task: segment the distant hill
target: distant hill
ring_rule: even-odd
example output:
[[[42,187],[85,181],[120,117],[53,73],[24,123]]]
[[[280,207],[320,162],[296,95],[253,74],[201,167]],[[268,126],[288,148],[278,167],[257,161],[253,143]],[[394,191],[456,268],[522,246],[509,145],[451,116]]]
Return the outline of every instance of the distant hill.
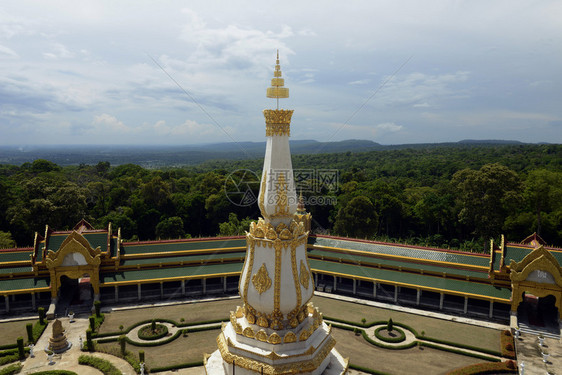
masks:
[[[129,163],[137,164],[149,168],[155,168],[169,166],[196,165],[209,160],[226,159],[232,160],[251,159],[263,157],[265,150],[265,142],[228,142],[211,144],[172,146],[137,145],[133,146],[103,145],[69,146],[71,145],[0,146],[0,164],[9,164],[18,165],[38,159],[47,159],[61,166],[85,164],[93,165],[101,161],[108,161],[113,165],[119,165]],[[501,140],[464,140],[459,142],[428,144],[381,145],[375,142],[366,140],[347,140],[335,142],[320,142],[312,140],[291,140],[290,145],[292,154],[315,154],[372,151],[410,148],[447,147],[464,147],[525,144],[521,142]]]

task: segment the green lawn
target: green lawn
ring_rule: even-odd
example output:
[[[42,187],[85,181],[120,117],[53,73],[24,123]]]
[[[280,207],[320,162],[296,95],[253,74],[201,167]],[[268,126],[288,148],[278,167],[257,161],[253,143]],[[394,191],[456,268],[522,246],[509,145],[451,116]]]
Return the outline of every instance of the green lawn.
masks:
[[[35,324],[37,321],[37,319],[33,319],[29,320],[24,320],[12,322],[6,322],[0,324],[1,329],[0,340],[0,345],[16,344],[17,337],[23,337],[25,342],[27,341],[27,337],[26,324],[30,323]]]
[[[235,311],[237,306],[243,304],[238,297],[237,299],[199,303],[184,304],[178,305],[155,307],[117,311],[106,313],[104,322],[100,328],[100,333],[118,331],[121,324],[125,329],[131,325],[142,320],[163,318],[173,320],[180,324],[183,317],[185,323],[219,319],[228,319],[230,315],[230,311]]]
[[[394,322],[398,322],[406,324],[412,327],[420,334],[424,331],[426,336],[449,341],[483,348],[498,351],[500,350],[500,335],[501,331],[477,326],[437,319],[415,314],[411,314],[364,305],[327,298],[315,296],[312,301],[315,306],[323,313],[325,317],[331,317],[343,319],[360,323],[364,317],[368,322],[392,318]]]

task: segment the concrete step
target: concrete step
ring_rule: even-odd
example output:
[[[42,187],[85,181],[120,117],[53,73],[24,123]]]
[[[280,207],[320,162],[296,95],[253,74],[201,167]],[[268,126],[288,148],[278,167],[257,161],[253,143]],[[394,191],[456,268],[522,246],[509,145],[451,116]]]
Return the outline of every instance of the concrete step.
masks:
[[[547,329],[542,329],[534,327],[531,327],[523,323],[519,323],[519,328],[522,333],[530,334],[538,336],[541,335],[545,337],[551,338],[559,340],[560,339],[560,335],[559,333],[557,334]]]

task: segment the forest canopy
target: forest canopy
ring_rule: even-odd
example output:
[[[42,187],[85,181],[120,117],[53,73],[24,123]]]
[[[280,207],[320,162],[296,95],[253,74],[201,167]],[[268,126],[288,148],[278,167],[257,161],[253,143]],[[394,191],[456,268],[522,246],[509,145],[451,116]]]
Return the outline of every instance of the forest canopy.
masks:
[[[345,236],[476,251],[482,251],[485,242],[504,233],[509,241],[519,241],[535,231],[550,244],[562,246],[562,145],[459,145],[406,148],[380,151],[293,155],[297,189],[301,191],[313,218],[313,232]],[[42,158],[22,165],[0,165],[0,248],[32,245],[34,232],[44,233],[45,224],[56,230],[71,229],[82,217],[98,228],[106,227],[110,221],[115,229],[120,226],[124,240],[143,240],[243,234],[250,222],[261,216],[255,200],[258,194],[263,158],[248,160],[218,160],[181,168],[146,169],[134,164],[112,166],[105,160],[94,165],[60,166]]]

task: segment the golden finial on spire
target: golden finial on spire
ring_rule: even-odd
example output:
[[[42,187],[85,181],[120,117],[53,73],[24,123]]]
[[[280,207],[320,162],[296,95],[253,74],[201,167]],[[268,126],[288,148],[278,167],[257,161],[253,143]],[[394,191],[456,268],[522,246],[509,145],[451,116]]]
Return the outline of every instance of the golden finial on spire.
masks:
[[[277,99],[277,109],[278,107],[278,100],[281,98],[289,98],[289,89],[284,87],[284,79],[282,78],[282,74],[279,61],[279,52],[277,49],[277,56],[274,74],[274,78],[272,78],[271,83],[271,87],[267,88],[266,97],[271,98]]]

